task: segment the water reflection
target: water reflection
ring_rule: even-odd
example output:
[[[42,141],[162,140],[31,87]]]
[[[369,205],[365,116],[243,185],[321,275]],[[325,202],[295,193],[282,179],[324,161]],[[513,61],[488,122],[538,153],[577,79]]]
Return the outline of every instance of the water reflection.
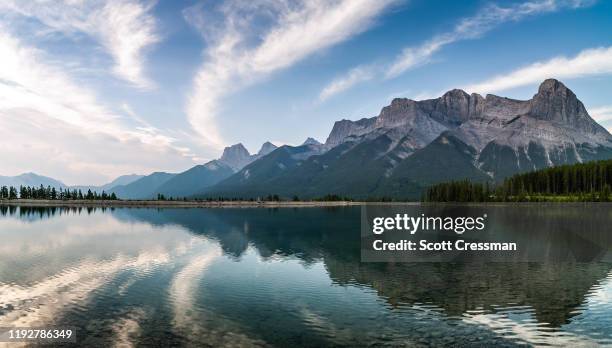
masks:
[[[161,345],[187,345],[206,342],[214,346],[360,345],[494,344],[573,345],[612,344],[612,264],[604,262],[507,263],[360,263],[359,208],[205,209],[113,209],[0,207],[0,319],[0,326],[34,326],[68,324],[80,327],[79,340],[83,345],[116,343]],[[559,206],[521,212],[517,206],[502,208],[493,223],[506,234],[540,231],[554,240],[567,244],[557,230],[587,231],[583,240],[596,238],[599,246],[608,244],[601,221],[612,222],[611,216],[598,214],[595,222],[585,222],[584,215],[602,208]]]

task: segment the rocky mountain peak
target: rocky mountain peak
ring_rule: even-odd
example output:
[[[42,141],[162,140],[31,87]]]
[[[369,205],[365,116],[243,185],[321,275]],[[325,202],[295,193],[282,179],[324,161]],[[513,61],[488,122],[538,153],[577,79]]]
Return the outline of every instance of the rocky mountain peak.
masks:
[[[383,107],[379,115],[376,120],[376,127],[392,128],[400,126],[410,122],[421,112],[416,101],[405,98],[394,98],[389,106]]]
[[[476,103],[480,101],[477,97],[474,98],[464,91],[460,89],[454,89],[447,92],[439,99],[435,109],[437,113],[446,116],[444,121],[451,124],[458,125],[468,120],[471,115],[475,113]]]
[[[377,118],[373,117],[374,118],[364,118],[357,121],[353,121],[345,119],[340,120],[335,122],[331,132],[326,141],[326,145],[330,145],[334,146],[339,144],[343,142],[347,137],[354,136],[359,136],[370,132]]]
[[[222,160],[225,156],[239,155],[250,156],[250,152],[246,149],[242,143],[238,143],[225,148],[222,157],[221,156]]]
[[[578,100],[575,94],[562,83],[555,79],[546,79],[539,87],[538,92],[533,96],[534,106],[541,106],[549,108],[557,108],[557,110],[545,110],[555,112],[559,111],[563,112],[574,111],[578,110],[564,110],[564,106],[570,106],[577,107]]]
[[[240,143],[233,145],[225,148],[221,157],[219,160],[233,168],[235,170],[239,170],[251,161],[251,156],[248,150]]]
[[[415,101],[407,98],[394,98],[391,102],[389,108],[393,109],[394,108],[400,108],[404,107],[412,102],[414,102]]]
[[[452,89],[443,94],[442,99],[449,100],[466,100],[470,98],[470,96],[468,93],[461,89]]]
[[[302,145],[321,145],[321,143],[317,140],[311,137],[308,137],[304,142]]]
[[[561,82],[553,78],[551,78],[544,80],[540,85],[538,91],[538,93],[544,93],[552,91],[561,91],[565,93],[570,92],[571,94],[571,90],[570,90]]]
[[[266,141],[261,147],[257,154],[257,156],[264,156],[270,153],[276,149],[277,149],[277,146],[268,141]]]
[[[539,87],[538,91],[531,100],[531,109],[529,113],[534,118],[566,124],[584,131],[592,132],[596,132],[602,127],[596,127],[595,121],[590,118],[583,104],[572,91],[559,81],[555,79],[546,79]]]

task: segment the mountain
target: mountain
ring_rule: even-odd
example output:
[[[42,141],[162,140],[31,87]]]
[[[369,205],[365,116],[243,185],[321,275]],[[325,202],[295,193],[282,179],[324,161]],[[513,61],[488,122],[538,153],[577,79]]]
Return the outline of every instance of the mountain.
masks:
[[[295,147],[285,145],[280,147],[269,154],[250,164],[235,174],[206,190],[197,192],[196,193],[206,192],[215,194],[218,193],[223,196],[242,197],[252,197],[261,196],[264,191],[271,185],[278,184],[277,180],[280,178],[298,178],[292,175],[287,175],[287,173],[292,173],[296,166],[300,165],[302,161],[316,154],[321,153],[321,146],[306,145]]]
[[[41,184],[45,187],[51,186],[57,189],[62,188],[66,188],[66,185],[60,181],[52,178],[40,175],[33,173],[25,173],[20,175],[14,176],[0,176],[0,186],[12,186],[18,188],[23,185],[24,186],[34,186],[39,187]]]
[[[225,148],[221,157],[219,161],[227,165],[236,171],[241,169],[252,161],[252,158],[248,150],[240,143],[233,145]]]
[[[277,149],[277,146],[268,141],[263,144],[262,145],[256,156],[258,157],[258,158],[266,155]]]
[[[511,175],[559,165],[612,158],[612,135],[590,117],[584,105],[570,89],[557,80],[547,79],[540,85],[536,94],[529,100],[518,100],[492,95],[469,94],[459,88],[448,91],[438,98],[419,101],[397,97],[376,116],[355,121],[341,120],[336,122],[324,144],[310,137],[300,146],[276,146],[269,142],[264,143],[256,154],[252,154],[240,143],[225,148],[220,158],[178,174],[156,173],[143,177],[133,175],[121,177],[101,188],[116,193],[119,197],[136,199],[153,198],[159,193],[175,197],[191,196],[204,197],[258,197],[276,194],[286,198],[296,195],[303,199],[335,194],[361,199],[389,197],[400,199],[417,199],[426,187],[440,182],[463,179],[498,182]],[[17,186],[24,185],[66,187],[61,182],[30,173],[15,177],[0,177],[0,184]]]
[[[202,191],[209,187],[230,176],[248,164],[267,155],[278,147],[266,141],[261,147],[257,154],[251,155],[245,147],[239,143],[225,148],[221,157],[201,165],[197,165],[183,172],[176,174],[163,173],[159,172],[138,179],[128,184],[117,186],[106,191],[115,192],[118,197],[124,199],[141,199],[154,198],[161,193],[168,197],[186,197]]]
[[[278,147],[268,141],[261,145],[261,147],[257,154],[251,155],[247,149],[240,143],[230,146],[225,148],[222,155],[218,161],[230,167],[235,171],[239,171],[247,165],[260,158],[266,155],[275,150]]]
[[[612,158],[612,136],[589,116],[584,106],[572,91],[557,80],[550,79],[543,82],[532,99],[524,101],[489,95],[470,94],[458,89],[451,90],[439,98],[420,101],[398,98],[382,109],[378,116],[354,121],[342,120],[335,123],[324,145],[311,143],[296,147],[284,146],[249,164],[232,176],[203,192],[202,196],[211,195],[254,197],[275,193],[287,197],[297,195],[305,199],[333,193],[362,199],[372,197],[417,198],[425,187],[438,182],[466,178],[482,181],[498,181],[513,174],[562,164]]]
[[[184,197],[189,196],[196,192],[200,192],[203,190],[232,175],[234,171],[231,167],[219,160],[214,160],[202,165],[198,165],[193,167],[186,171],[176,175],[155,189],[155,193],[159,193],[163,194],[167,197]]]
[[[126,185],[127,185],[140,179],[144,177],[144,175],[130,174],[126,175],[123,175],[118,177],[109,183],[106,184],[99,187],[100,190],[105,190],[107,191],[117,186]]]
[[[58,180],[33,173],[25,173],[20,175],[11,177],[5,176],[0,176],[0,186],[13,186],[17,188],[22,185],[25,186],[33,186],[38,187],[42,185],[45,187],[49,186],[54,187],[57,189],[62,188],[67,188],[85,191],[90,190],[100,192],[105,191],[109,192],[114,187],[128,184],[141,178],[144,176],[134,174],[121,176],[109,183],[101,186],[88,186],[82,185],[68,186]]]
[[[461,96],[472,112],[460,126],[446,131],[435,141],[423,148],[419,153],[429,153],[436,147],[436,159],[425,163],[417,172],[417,159],[423,155],[412,156],[398,166],[386,182],[386,188],[381,188],[381,193],[393,195],[400,193],[388,185],[401,187],[412,176],[427,184],[448,180],[434,175],[441,169],[434,164],[440,161],[455,161],[459,158],[462,162],[446,168],[452,170],[453,178],[488,179],[499,181],[511,175],[563,164],[570,164],[612,157],[612,137],[608,131],[593,120],[575,94],[559,81],[550,78],[541,84],[538,91],[531,100],[523,101],[489,95],[484,98],[476,94]],[[457,156],[457,147],[464,147],[463,156]],[[457,168],[463,168],[459,174]]]
[[[304,142],[302,145],[321,145],[321,143],[317,140],[311,137],[308,137]]]
[[[156,172],[139,179],[126,185],[118,185],[108,191],[113,192],[120,198],[125,199],[148,199],[155,198],[156,194],[157,194],[156,189],[177,175],[175,174],[160,172]]]

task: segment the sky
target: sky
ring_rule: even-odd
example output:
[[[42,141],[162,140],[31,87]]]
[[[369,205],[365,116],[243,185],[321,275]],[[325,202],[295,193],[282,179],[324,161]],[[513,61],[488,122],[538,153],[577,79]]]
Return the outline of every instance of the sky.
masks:
[[[518,99],[530,99],[545,78],[558,78],[577,94],[593,118],[611,131],[612,127],[612,1],[578,0],[479,1],[389,0],[230,0],[226,1],[114,0],[0,0],[0,175],[17,175],[28,171],[56,178],[67,184],[103,184],[122,174],[148,174],[155,171],[179,172],[219,157],[224,147],[241,142],[253,153],[264,143],[299,145],[309,136],[324,142],[335,121],[376,116],[395,96],[418,100],[437,97],[453,87],[484,94],[490,93]]]

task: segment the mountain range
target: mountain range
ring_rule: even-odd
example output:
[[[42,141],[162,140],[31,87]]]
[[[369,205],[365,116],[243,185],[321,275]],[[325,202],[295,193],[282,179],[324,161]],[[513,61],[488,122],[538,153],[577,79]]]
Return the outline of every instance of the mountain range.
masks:
[[[127,175],[123,175],[106,184],[98,186],[88,185],[79,185],[69,186],[60,181],[59,180],[33,173],[25,173],[15,176],[0,176],[0,186],[12,186],[18,188],[22,186],[38,187],[42,185],[44,187],[53,187],[57,189],[62,189],[79,190],[86,192],[89,190],[98,192],[100,193],[104,191],[109,192],[115,188],[123,185],[127,185],[144,177],[144,175],[131,174]]]
[[[265,142],[256,154],[252,154],[240,143],[225,148],[221,157],[201,165],[197,165],[181,173],[175,173],[155,172],[128,184],[114,187],[111,191],[116,193],[118,197],[126,199],[146,199],[155,198],[159,193],[167,197],[187,197],[203,191],[237,172],[247,165],[265,156],[277,148],[273,143]]]
[[[492,95],[469,94],[459,89],[450,90],[438,98],[419,101],[397,97],[376,116],[355,121],[341,120],[335,123],[324,144],[310,137],[302,145],[278,147],[267,141],[256,154],[251,154],[241,143],[226,147],[221,157],[177,174],[158,172],[145,176],[132,175],[120,177],[111,183],[97,187],[83,187],[115,193],[123,199],[152,199],[158,194],[174,197],[233,197],[252,198],[276,194],[286,198],[296,196],[307,199],[333,194],[360,199],[377,198],[414,199],[419,197],[424,188],[438,182],[461,179],[498,182],[511,175],[558,165],[612,158],[612,135],[590,117],[584,105],[570,89],[556,79],[547,79],[540,85],[536,94],[530,100],[518,100]],[[15,177],[0,177],[0,184],[16,183],[67,187],[59,181],[30,173]]]
[[[601,159],[612,158],[612,137],[608,131],[593,120],[575,94],[559,81],[549,78],[541,84],[536,94],[529,100],[517,100],[491,95],[470,94],[458,89],[449,91],[439,98],[420,101],[398,98],[382,109],[378,116],[355,121],[343,120],[336,122],[324,145],[308,144],[296,147],[283,146],[205,191],[200,196],[254,197],[274,193],[286,197],[314,198],[331,193],[360,199],[388,197],[399,199],[414,199],[419,197],[423,189],[432,184],[448,180],[469,179],[477,181],[500,181],[513,174],[559,165]]]

